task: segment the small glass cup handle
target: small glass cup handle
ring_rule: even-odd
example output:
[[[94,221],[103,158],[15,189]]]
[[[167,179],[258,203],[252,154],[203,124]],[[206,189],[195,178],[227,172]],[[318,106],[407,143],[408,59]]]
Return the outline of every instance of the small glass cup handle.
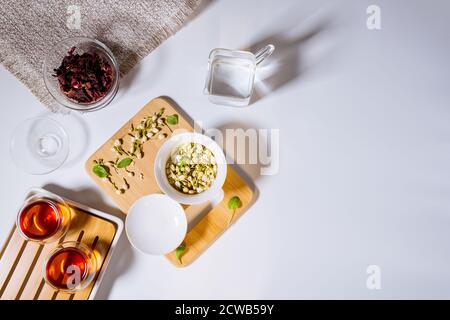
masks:
[[[268,44],[268,45],[261,49],[255,53],[254,52],[256,63],[256,65],[259,65],[261,63],[270,56],[271,56],[275,49],[275,46],[271,44]]]

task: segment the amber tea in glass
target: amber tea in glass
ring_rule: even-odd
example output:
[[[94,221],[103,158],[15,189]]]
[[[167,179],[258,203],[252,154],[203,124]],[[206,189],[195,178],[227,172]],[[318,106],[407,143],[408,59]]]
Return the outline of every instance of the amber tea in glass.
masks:
[[[21,234],[26,240],[42,242],[49,242],[57,240],[63,236],[67,230],[70,219],[70,210],[66,203],[60,198],[52,194],[42,193],[36,193],[27,199],[21,210],[19,212],[17,220],[17,226]]]
[[[56,233],[61,223],[58,210],[54,204],[48,201],[42,200],[35,202],[28,205],[23,209],[20,215],[20,230],[29,238],[40,240],[50,237]]]
[[[81,290],[87,287],[92,281],[96,272],[96,259],[92,250],[81,243],[77,242],[62,242],[48,257],[45,264],[45,280],[49,285],[58,290],[67,291],[71,292]]]

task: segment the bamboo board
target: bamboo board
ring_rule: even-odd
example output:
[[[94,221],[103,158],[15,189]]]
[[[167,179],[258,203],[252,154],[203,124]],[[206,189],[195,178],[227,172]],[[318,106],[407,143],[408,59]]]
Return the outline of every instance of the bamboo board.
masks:
[[[162,132],[169,136],[165,139],[151,139],[144,144],[144,158],[134,160],[134,166],[132,170],[136,173],[134,177],[126,177],[130,187],[124,194],[118,195],[113,187],[96,176],[92,171],[93,161],[101,159],[114,161],[117,156],[111,149],[116,140],[126,135],[131,125],[137,126],[142,118],[158,112],[161,108],[165,109],[165,115],[177,114],[179,120],[177,125],[171,127],[175,132],[184,131],[193,132],[193,126],[178,106],[168,98],[160,97],[149,102],[87,160],[85,168],[89,176],[96,182],[99,187],[109,195],[123,212],[127,213],[134,202],[143,196],[154,193],[161,193],[153,173],[155,157],[159,148],[172,135],[168,128],[164,128]],[[202,219],[194,226],[190,230],[185,238],[186,250],[180,263],[173,252],[166,255],[170,262],[178,267],[187,266],[200,256],[230,225],[231,212],[227,206],[229,199],[238,195],[244,205],[235,212],[233,222],[240,218],[251,205],[253,200],[253,190],[236,172],[229,164],[226,180],[224,186],[224,198],[219,204],[209,210],[206,215],[202,212]],[[205,210],[205,206],[199,205],[197,206],[185,206],[186,214],[196,216],[201,211]],[[139,178],[141,172],[144,176],[144,179]]]
[[[114,223],[75,206],[68,202],[71,210],[71,223],[68,231],[64,237],[57,242],[44,244],[23,240],[14,225],[0,253],[0,300],[85,300],[93,298],[92,294],[101,274],[106,267],[107,258],[110,254],[111,246],[116,235],[117,227]],[[60,243],[64,241],[77,241],[77,240],[92,248],[98,259],[99,268],[93,282],[84,290],[70,294],[55,290],[44,282],[43,276],[45,259],[50,252]]]

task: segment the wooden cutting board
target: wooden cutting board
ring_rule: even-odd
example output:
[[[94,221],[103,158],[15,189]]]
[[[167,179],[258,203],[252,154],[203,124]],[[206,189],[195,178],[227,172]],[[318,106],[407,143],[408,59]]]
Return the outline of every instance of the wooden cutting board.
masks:
[[[161,132],[168,134],[166,139],[153,138],[144,143],[144,158],[136,159],[131,170],[136,173],[134,177],[124,176],[131,187],[123,194],[117,194],[113,186],[96,176],[93,172],[94,161],[99,159],[115,161],[117,155],[112,149],[116,140],[127,135],[132,123],[136,127],[142,118],[153,115],[164,108],[164,116],[178,114],[178,124],[169,127],[176,132],[186,131],[193,132],[193,126],[180,108],[169,98],[159,97],[149,102],[87,160],[85,167],[88,174],[97,184],[103,190],[112,198],[122,211],[126,214],[134,202],[143,196],[154,193],[161,193],[153,174],[155,157],[159,148],[172,134],[166,126]],[[254,194],[252,189],[236,172],[229,164],[226,181],[224,185],[224,199],[212,209],[204,205],[190,206],[184,206],[186,213],[190,215],[202,217],[198,223],[189,230],[185,239],[186,249],[182,257],[182,264],[178,261],[174,251],[166,255],[170,262],[176,266],[181,267],[187,266],[197,258],[234,222],[245,213],[252,204]],[[242,200],[242,207],[237,210],[231,224],[229,223],[232,213],[228,206],[228,200],[237,195]],[[112,172],[113,180],[120,184],[122,180],[116,173]],[[141,172],[145,178],[139,177]]]

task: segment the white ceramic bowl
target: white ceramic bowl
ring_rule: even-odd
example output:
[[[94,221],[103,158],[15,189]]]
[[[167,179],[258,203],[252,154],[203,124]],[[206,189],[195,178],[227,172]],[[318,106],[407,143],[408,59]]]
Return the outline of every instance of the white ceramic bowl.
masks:
[[[185,237],[187,230],[187,221],[185,213],[180,204],[163,194],[153,194],[143,197],[136,201],[129,210],[127,216],[125,226],[127,236],[132,245],[138,250],[146,254],[157,255],[161,255],[166,254],[174,250],[181,244]]]
[[[204,135],[197,133],[181,133],[183,134],[174,135],[161,146],[156,156],[154,170],[156,181],[161,190],[172,199],[180,203],[190,205],[198,204],[213,200],[222,193],[222,188],[227,175],[227,164],[225,156],[222,149],[214,140]],[[166,175],[166,164],[171,155],[171,152],[179,145],[192,142],[204,145],[207,148],[213,153],[218,167],[216,178],[211,185],[209,189],[198,194],[190,195],[180,192],[170,185]]]

